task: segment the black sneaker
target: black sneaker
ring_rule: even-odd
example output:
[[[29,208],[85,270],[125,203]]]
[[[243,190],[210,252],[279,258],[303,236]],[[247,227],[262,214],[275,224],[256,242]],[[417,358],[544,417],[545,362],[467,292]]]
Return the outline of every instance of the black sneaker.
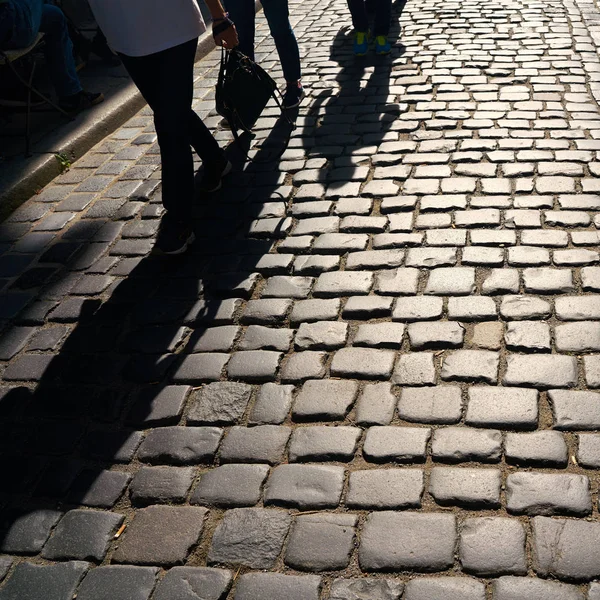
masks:
[[[305,96],[304,88],[299,84],[288,84],[283,98],[283,106],[285,109],[289,109],[297,107]]]
[[[222,186],[222,179],[231,172],[233,164],[229,160],[225,158],[223,162],[216,163],[216,165],[206,164],[203,175],[199,185],[199,189],[204,192],[213,192],[219,190]]]
[[[185,253],[189,245],[193,243],[195,239],[195,235],[191,224],[185,221],[173,220],[174,219],[163,218],[160,225],[155,244],[155,248],[163,254],[174,255]]]
[[[60,99],[59,104],[60,107],[67,112],[80,112],[98,104],[104,101],[104,97],[102,93],[93,93],[85,91],[80,91],[79,93],[66,97]]]

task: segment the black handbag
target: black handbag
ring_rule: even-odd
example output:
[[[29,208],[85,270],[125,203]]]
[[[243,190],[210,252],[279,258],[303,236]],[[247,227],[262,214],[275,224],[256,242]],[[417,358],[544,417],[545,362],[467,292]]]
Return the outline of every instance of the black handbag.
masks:
[[[270,98],[274,98],[281,109],[281,104],[277,95],[277,86],[274,80],[263,68],[234,48],[222,52],[220,69],[216,89],[216,112],[226,119],[236,139],[238,129],[251,133],[252,128],[264,110]]]

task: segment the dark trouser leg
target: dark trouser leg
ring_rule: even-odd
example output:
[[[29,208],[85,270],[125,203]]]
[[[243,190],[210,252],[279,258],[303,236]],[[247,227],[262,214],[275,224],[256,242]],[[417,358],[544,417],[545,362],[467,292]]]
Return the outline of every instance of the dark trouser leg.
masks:
[[[136,85],[154,112],[155,125],[161,152],[163,194],[163,203],[170,216],[179,219],[189,219],[194,193],[194,169],[191,145],[197,150],[203,161],[210,163],[221,160],[223,152],[200,118],[191,108],[193,93],[193,68],[197,39],[155,54],[142,57],[132,57],[121,55],[124,64]]]
[[[366,10],[365,0],[347,0],[349,10],[351,14],[354,30],[360,32],[367,32],[369,28],[367,11]]]
[[[255,7],[254,0],[225,0],[225,7],[229,14],[230,18],[234,23],[236,27],[239,41],[238,50],[254,61],[255,20]]]
[[[391,0],[375,0],[375,7],[374,36],[387,36],[389,33],[391,17],[392,4]]]
[[[280,59],[285,79],[289,82],[294,82],[299,80],[301,76],[301,72],[299,50],[296,38],[289,20],[288,0],[261,0],[266,19],[269,25],[270,31],[276,45]]]

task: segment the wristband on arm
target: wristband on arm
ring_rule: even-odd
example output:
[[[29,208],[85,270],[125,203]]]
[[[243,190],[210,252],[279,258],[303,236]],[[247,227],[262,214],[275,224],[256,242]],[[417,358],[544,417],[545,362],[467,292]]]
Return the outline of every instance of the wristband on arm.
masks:
[[[229,20],[228,12],[223,18],[217,19],[213,21],[213,25],[212,30],[213,36],[219,35],[228,29],[233,25],[233,21]]]

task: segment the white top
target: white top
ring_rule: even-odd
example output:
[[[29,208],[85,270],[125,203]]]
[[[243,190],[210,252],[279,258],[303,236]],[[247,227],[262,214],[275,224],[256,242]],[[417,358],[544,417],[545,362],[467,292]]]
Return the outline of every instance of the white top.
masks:
[[[206,28],[196,0],[88,0],[97,22],[107,39],[109,46],[118,52],[130,56],[146,56],[179,45],[199,36]]]

